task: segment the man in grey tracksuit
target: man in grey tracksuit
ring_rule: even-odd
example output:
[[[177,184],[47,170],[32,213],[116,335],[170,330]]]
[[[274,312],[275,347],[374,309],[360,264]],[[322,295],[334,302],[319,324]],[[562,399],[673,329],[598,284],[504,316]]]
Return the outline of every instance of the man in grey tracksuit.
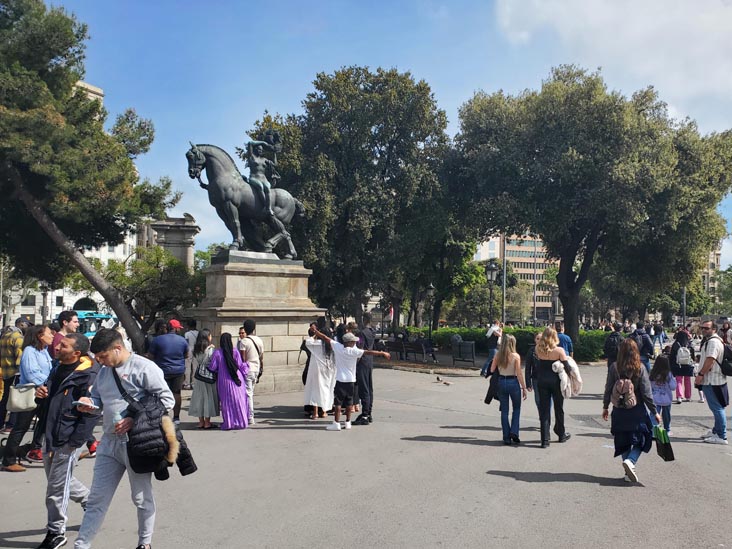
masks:
[[[86,404],[79,406],[80,411],[91,413],[103,409],[103,435],[97,450],[94,474],[86,509],[74,548],[79,549],[89,549],[103,521],[122,476],[126,473],[130,483],[133,504],[137,507],[138,527],[138,549],[149,549],[153,533],[156,510],[151,481],[152,473],[137,473],[131,468],[127,454],[127,433],[133,425],[133,418],[125,417],[128,404],[121,394],[114,378],[115,370],[124,389],[134,400],[140,400],[147,394],[157,395],[169,414],[175,403],[173,395],[165,380],[163,372],[156,364],[148,359],[127,351],[121,336],[118,331],[105,329],[96,333],[91,346],[97,361],[104,366],[100,371],[91,392],[91,397],[79,399]],[[100,543],[100,547],[108,547],[110,543]],[[90,408],[91,403],[98,408]]]
[[[89,492],[88,488],[74,476],[74,468],[78,460],[79,450],[91,436],[96,423],[96,417],[79,412],[73,402],[88,394],[101,367],[88,357],[89,341],[82,333],[68,333],[58,342],[55,363],[46,384],[36,388],[36,399],[47,399],[47,417],[45,427],[45,444],[43,459],[47,480],[46,502],[47,512],[47,535],[37,549],[56,549],[66,543],[65,533],[69,500],[76,501],[85,509]]]

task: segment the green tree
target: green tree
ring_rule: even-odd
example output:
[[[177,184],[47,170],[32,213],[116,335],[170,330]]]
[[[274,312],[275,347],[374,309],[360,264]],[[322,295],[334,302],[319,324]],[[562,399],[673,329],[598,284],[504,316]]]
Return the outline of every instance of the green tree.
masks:
[[[172,194],[170,179],[154,184],[147,181],[140,183],[130,156],[146,150],[152,137],[151,125],[127,112],[115,127],[121,136],[103,131],[106,114],[98,101],[91,100],[75,85],[84,75],[83,61],[88,28],[60,8],[49,8],[40,0],[6,0],[0,10],[0,194],[7,198],[0,202],[0,229],[4,235],[21,235],[0,239],[0,253],[6,254],[20,271],[53,284],[60,279],[70,263],[79,269],[117,314],[138,349],[143,346],[143,335],[118,291],[95,270],[80,251],[85,246],[116,245],[144,218],[161,216],[179,197]]]
[[[511,287],[507,287],[506,294],[506,311],[507,319],[524,323],[530,316],[530,309],[532,301],[532,285],[527,281],[523,280]]]
[[[141,326],[143,332],[147,332],[158,316],[175,310],[180,307],[190,306],[196,303],[197,297],[196,289],[198,282],[194,273],[189,272],[184,264],[160,246],[138,247],[134,256],[124,262],[110,261],[104,272],[104,276],[119,292]]]
[[[718,284],[718,288],[717,295],[721,309],[726,313],[732,312],[732,265],[725,269],[716,272],[716,277]]]
[[[693,121],[674,122],[652,88],[637,91],[630,99],[608,90],[599,73],[589,73],[572,65],[555,68],[539,91],[526,91],[517,95],[478,93],[460,109],[461,132],[457,139],[474,192],[475,216],[484,220],[486,232],[538,233],[551,257],[559,260],[558,285],[568,335],[577,339],[580,293],[599,254],[627,263],[632,256],[636,262],[633,268],[639,277],[660,267],[645,260],[648,247],[662,250],[691,245],[696,254],[689,263],[656,275],[689,281],[700,265],[700,259],[724,233],[724,225],[715,208],[730,186],[730,137],[728,133],[700,136]]]
[[[320,73],[315,77],[314,90],[303,101],[304,115],[286,117],[265,115],[249,135],[259,137],[269,124],[283,134],[283,152],[278,154],[283,184],[305,204],[306,214],[303,228],[293,225],[293,237],[305,264],[314,271],[311,281],[311,292],[319,306],[358,315],[368,291],[391,295],[396,311],[401,308],[401,300],[411,295],[417,270],[405,276],[402,267],[418,265],[430,240],[415,233],[426,225],[422,217],[440,220],[427,206],[440,188],[439,173],[447,144],[445,113],[439,109],[428,85],[423,81],[416,81],[411,74],[390,70],[347,67],[330,74]],[[423,290],[430,282],[426,276],[419,279]]]

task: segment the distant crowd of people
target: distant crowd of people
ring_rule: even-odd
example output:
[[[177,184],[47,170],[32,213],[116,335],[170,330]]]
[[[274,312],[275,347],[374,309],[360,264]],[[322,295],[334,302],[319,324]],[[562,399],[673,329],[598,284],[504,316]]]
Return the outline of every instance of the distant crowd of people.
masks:
[[[722,370],[726,345],[732,344],[732,330],[726,321],[718,331],[712,320],[700,324],[701,338],[695,338],[690,332],[691,326],[681,326],[669,340],[662,323],[649,326],[616,323],[608,324],[609,332],[603,349],[607,360],[607,376],[602,402],[602,416],[604,420],[611,419],[611,432],[614,436],[615,456],[621,456],[626,482],[638,482],[636,465],[641,454],[651,449],[654,426],[662,426],[671,435],[672,405],[691,401],[693,386],[699,391],[699,401],[708,405],[714,421],[713,427],[701,436],[704,443],[727,445],[727,428],[725,408],[730,404],[726,378]],[[481,371],[481,375],[497,377],[495,394],[499,400],[504,445],[518,445],[521,404],[533,390],[540,420],[541,448],[548,448],[550,444],[551,409],[554,408],[554,432],[560,442],[566,442],[572,436],[565,430],[563,404],[567,395],[565,375],[571,380],[576,368],[572,361],[573,347],[560,322],[536,334],[534,345],[529,348],[522,372],[514,336],[503,334],[499,322],[493,321],[487,331],[489,356]],[[732,346],[726,352],[732,354]]]

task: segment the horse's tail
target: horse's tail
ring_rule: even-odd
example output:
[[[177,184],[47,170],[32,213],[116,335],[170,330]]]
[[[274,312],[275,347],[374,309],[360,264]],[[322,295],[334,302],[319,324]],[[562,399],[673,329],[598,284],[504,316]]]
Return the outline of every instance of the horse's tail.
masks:
[[[293,198],[293,199],[295,203],[296,213],[297,217],[301,217],[299,218],[305,217],[305,208],[302,202],[297,199]]]

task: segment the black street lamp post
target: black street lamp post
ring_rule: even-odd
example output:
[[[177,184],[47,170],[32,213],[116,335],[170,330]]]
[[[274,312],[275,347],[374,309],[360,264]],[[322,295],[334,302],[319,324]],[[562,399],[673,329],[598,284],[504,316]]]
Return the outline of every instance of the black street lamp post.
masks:
[[[489,323],[493,321],[493,295],[494,285],[497,278],[498,273],[500,269],[494,260],[490,260],[485,266],[486,278],[488,282],[489,286]]]
[[[48,295],[50,288],[47,284],[43,283],[41,286],[42,302],[41,311],[42,323],[45,324],[48,316],[49,311],[48,304]]]

